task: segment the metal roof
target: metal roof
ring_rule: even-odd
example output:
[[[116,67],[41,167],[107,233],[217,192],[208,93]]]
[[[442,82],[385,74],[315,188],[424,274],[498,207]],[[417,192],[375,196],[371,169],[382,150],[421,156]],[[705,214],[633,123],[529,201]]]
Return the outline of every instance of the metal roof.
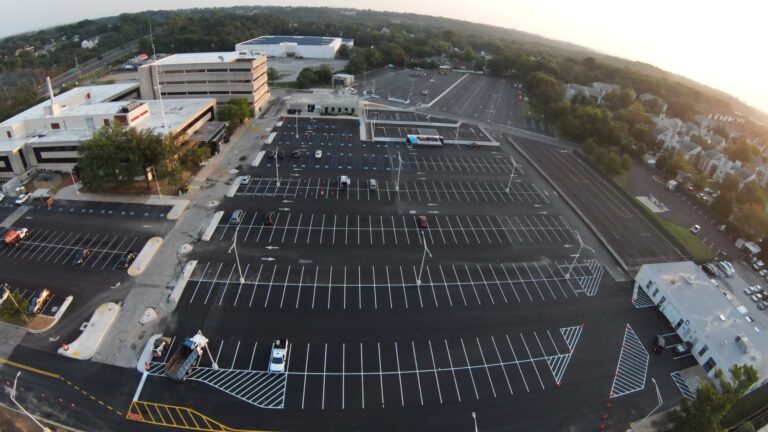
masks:
[[[323,46],[330,45],[339,38],[330,37],[308,36],[262,36],[240,43],[244,45],[277,45],[287,43],[309,46]]]

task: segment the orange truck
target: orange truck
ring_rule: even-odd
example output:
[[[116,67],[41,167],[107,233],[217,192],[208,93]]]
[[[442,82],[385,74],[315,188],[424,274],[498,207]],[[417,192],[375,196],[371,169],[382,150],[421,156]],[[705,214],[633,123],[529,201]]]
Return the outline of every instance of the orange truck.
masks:
[[[19,243],[20,241],[28,236],[29,232],[28,228],[23,228],[16,230],[10,230],[5,234],[4,239],[4,243],[9,246],[13,246]]]

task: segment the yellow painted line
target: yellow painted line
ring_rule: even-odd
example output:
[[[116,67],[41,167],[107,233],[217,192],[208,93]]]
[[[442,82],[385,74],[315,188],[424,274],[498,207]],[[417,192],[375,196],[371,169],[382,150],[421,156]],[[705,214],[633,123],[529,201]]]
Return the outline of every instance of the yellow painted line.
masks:
[[[180,406],[141,401],[132,401],[126,414],[125,418],[129,420],[179,429],[191,430],[209,432],[269,432],[264,430],[244,429],[237,429],[226,426],[190,408]],[[185,425],[182,425],[174,421],[171,409],[175,410]],[[166,422],[161,413],[161,409],[165,410],[167,415],[171,417],[171,422]],[[156,421],[152,415],[151,410],[159,415],[162,421]],[[195,426],[190,426],[186,420],[184,414],[186,414]],[[151,418],[149,419],[145,418],[144,411]],[[200,423],[208,427],[200,427]]]
[[[9,360],[4,358],[0,358],[0,364],[4,364],[9,366],[14,367],[32,372],[53,378],[58,379],[63,378],[58,374],[39,369],[29,366],[15,362]]]

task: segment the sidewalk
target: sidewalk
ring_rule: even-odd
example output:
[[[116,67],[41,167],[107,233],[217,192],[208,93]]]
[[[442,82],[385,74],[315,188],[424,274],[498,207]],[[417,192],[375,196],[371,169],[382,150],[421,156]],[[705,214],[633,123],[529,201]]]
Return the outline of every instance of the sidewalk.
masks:
[[[255,119],[243,127],[232,136],[229,144],[224,146],[219,154],[210,159],[207,165],[202,168],[190,183],[191,189],[184,198],[189,200],[189,206],[166,236],[162,245],[147,269],[136,280],[136,286],[125,299],[121,313],[93,360],[124,367],[134,367],[150,335],[162,332],[165,320],[173,311],[175,304],[168,301],[170,291],[181,270],[177,253],[180,246],[186,243],[195,244],[210,220],[218,204],[230,187],[227,183],[237,176],[237,168],[241,165],[250,163],[248,159],[240,161],[240,157],[244,155],[251,158],[260,150],[261,144],[260,136],[264,128],[273,125],[274,119]],[[139,319],[150,306],[159,314],[157,319],[145,325],[139,325]],[[138,339],[143,331],[146,339]]]

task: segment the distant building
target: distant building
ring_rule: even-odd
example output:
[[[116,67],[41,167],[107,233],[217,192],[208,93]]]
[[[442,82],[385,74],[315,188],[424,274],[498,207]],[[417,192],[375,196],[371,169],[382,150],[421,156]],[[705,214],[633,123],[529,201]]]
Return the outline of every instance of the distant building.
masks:
[[[337,73],[332,76],[332,82],[334,87],[339,86],[344,87],[348,87],[355,83],[355,76],[351,74]]]
[[[141,97],[145,99],[158,99],[160,92],[164,98],[177,99],[214,98],[219,105],[233,98],[243,98],[249,100],[257,114],[264,107],[270,96],[267,80],[267,72],[266,55],[252,51],[239,51],[237,52],[216,52],[176,54],[139,67],[138,74]],[[159,79],[159,89],[156,83]]]
[[[330,59],[335,58],[336,53],[342,44],[352,47],[354,44],[354,39],[344,39],[337,37],[295,36],[263,36],[239,43],[234,47],[238,51],[245,50],[260,51],[271,57],[319,58]]]
[[[570,102],[576,94],[580,94],[592,97],[599,104],[601,104],[605,95],[610,92],[621,88],[620,86],[616,85],[599,82],[593,82],[591,86],[587,86],[571,83],[566,84],[564,97],[566,101]]]
[[[721,369],[726,379],[732,379],[728,371],[733,365],[750,365],[757,370],[760,380],[753,389],[768,382],[768,333],[760,329],[753,320],[747,318],[748,309],[736,303],[731,294],[720,288],[717,282],[713,282],[695,263],[689,261],[655,264],[644,264],[635,277],[633,300],[641,290],[647,294],[684,342],[690,346],[691,354],[711,379],[716,382],[714,375],[717,368]],[[745,287],[733,286],[734,291],[740,291]]]
[[[139,86],[135,83],[125,83],[76,88],[41,103],[0,123],[0,180],[9,180],[15,177],[25,178],[33,173],[41,171],[68,173],[78,162],[78,146],[100,128],[114,124],[121,124],[143,130],[147,129],[163,134],[185,137],[193,133],[214,116],[215,100],[201,98],[182,101],[164,101],[164,114],[159,101],[151,100],[146,101],[132,99],[137,97]]]

